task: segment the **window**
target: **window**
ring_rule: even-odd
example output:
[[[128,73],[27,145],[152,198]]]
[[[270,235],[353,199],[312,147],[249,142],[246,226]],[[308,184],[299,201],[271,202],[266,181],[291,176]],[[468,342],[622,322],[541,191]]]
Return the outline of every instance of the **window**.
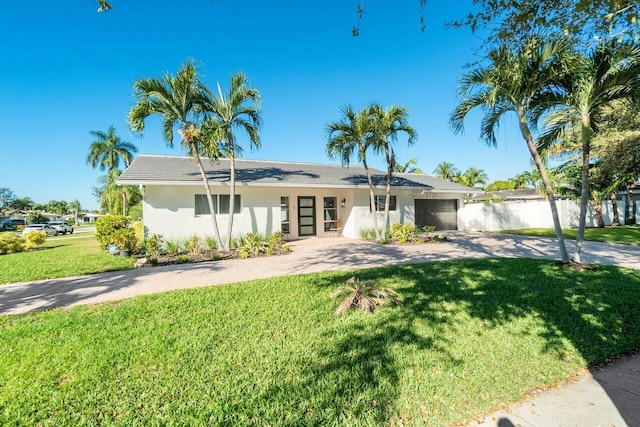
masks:
[[[329,231],[336,226],[335,225],[338,218],[337,213],[337,197],[324,197],[324,231]]]
[[[286,234],[290,233],[290,220],[289,201],[289,197],[283,196],[281,199],[281,231]]]
[[[212,194],[214,209],[216,213],[227,214],[229,213],[229,207],[230,195],[220,195]],[[209,215],[210,213],[209,207],[206,195],[196,194],[195,197],[195,215]],[[234,200],[234,214],[237,214],[241,212],[241,195],[235,195]],[[220,206],[220,209],[217,207]]]
[[[384,211],[385,207],[386,197],[386,195],[377,195],[376,198],[376,210],[379,211]],[[394,212],[397,208],[396,201],[396,196],[392,195],[390,197],[389,206],[389,210]]]

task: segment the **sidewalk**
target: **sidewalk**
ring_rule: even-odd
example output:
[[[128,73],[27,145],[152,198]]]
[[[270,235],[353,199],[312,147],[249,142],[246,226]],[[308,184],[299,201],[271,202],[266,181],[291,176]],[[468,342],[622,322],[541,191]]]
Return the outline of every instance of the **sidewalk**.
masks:
[[[448,242],[430,245],[388,246],[341,238],[318,238],[291,242],[292,253],[283,256],[186,264],[103,273],[87,276],[4,285],[0,286],[0,315],[15,314],[57,307],[91,304],[178,289],[201,287],[269,277],[334,270],[347,270],[397,264],[403,264],[468,258],[521,257],[559,259],[557,244],[553,239],[482,233],[450,233]],[[541,426],[640,426],[640,354],[636,354],[584,375],[560,387],[537,394],[527,400],[490,415],[469,425],[486,427]],[[583,261],[587,263],[599,263],[640,269],[640,247],[589,242],[585,242]],[[568,250],[572,251],[572,242],[568,241]]]

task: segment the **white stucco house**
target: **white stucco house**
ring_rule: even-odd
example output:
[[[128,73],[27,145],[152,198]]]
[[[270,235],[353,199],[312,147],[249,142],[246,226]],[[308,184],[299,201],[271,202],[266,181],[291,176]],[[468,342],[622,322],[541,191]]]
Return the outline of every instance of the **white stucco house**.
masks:
[[[312,236],[341,236],[358,239],[361,230],[372,227],[369,191],[364,168],[357,166],[345,167],[333,164],[300,163],[236,159],[236,188],[233,236],[253,232],[266,234],[282,230],[290,240]],[[194,160],[183,156],[139,155],[117,180],[118,185],[139,185],[143,194],[143,220],[148,233],[160,233],[167,239],[183,238],[195,235],[213,235],[211,219],[201,176]],[[439,230],[460,230],[463,224],[458,214],[464,203],[464,195],[478,190],[425,175],[411,174],[395,174],[392,182],[390,223],[433,225]],[[214,161],[203,159],[213,194],[220,232],[226,232],[229,215],[229,159]],[[383,216],[385,190],[384,173],[372,168],[373,179],[379,199],[379,219]]]

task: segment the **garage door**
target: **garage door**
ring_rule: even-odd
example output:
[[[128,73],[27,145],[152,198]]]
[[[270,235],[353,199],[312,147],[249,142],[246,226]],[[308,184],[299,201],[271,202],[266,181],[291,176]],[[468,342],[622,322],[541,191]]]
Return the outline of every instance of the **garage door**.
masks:
[[[457,230],[457,205],[458,201],[455,199],[445,199],[441,200],[435,199],[415,199],[415,215],[416,225],[421,227],[427,225],[435,226],[437,230]]]

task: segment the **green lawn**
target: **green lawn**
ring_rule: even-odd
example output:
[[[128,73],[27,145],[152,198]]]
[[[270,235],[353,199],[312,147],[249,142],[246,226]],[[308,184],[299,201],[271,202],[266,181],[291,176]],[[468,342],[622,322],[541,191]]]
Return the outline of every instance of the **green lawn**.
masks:
[[[74,276],[106,271],[127,269],[133,267],[133,258],[113,257],[99,247],[95,235],[68,235],[64,236],[49,237],[44,245],[37,250],[5,255],[0,255],[0,284],[54,278]]]
[[[468,420],[505,402],[521,400],[527,393],[565,380],[588,365],[640,347],[640,272],[602,265],[580,273],[546,260],[491,259],[444,262],[357,271],[358,278],[396,289],[402,295],[404,306],[389,306],[374,316],[356,312],[336,319],[332,314],[339,302],[329,298],[330,292],[354,273],[328,273],[288,277],[165,293],[98,305],[0,318],[0,425],[250,425],[445,425]]]
[[[585,229],[585,240],[633,245],[640,246],[640,225],[632,225],[630,226],[611,227],[603,228],[589,228]],[[531,236],[550,237],[556,237],[554,229],[536,228],[529,228],[527,229],[503,231],[503,233],[510,234],[514,234]],[[563,229],[564,238],[575,239],[577,234],[577,229]]]

